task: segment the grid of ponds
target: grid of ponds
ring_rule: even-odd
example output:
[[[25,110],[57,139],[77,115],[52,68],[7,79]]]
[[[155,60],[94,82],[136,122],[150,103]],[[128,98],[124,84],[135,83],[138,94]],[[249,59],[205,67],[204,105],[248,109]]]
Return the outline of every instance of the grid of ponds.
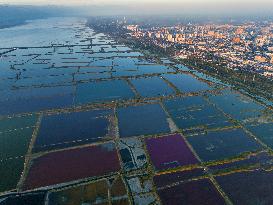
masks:
[[[182,201],[186,204],[250,204],[251,201],[272,204],[272,191],[273,145],[272,135],[273,119],[272,110],[249,96],[233,89],[219,80],[182,65],[177,65],[167,58],[148,58],[138,51],[116,42],[106,35],[98,33],[87,27],[85,19],[73,18],[55,18],[51,19],[32,21],[25,25],[0,30],[0,128],[0,205],[12,204],[23,204],[26,199],[29,204],[112,204],[116,205],[139,204],[175,204]],[[21,192],[29,189],[29,193]]]

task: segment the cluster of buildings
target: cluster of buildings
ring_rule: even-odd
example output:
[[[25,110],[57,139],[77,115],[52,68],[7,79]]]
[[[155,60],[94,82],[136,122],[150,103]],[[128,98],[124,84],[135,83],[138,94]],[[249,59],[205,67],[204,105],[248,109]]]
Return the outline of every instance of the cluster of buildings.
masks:
[[[195,24],[179,25],[171,27],[153,27],[144,29],[137,25],[126,25],[125,28],[130,31],[129,35],[142,40],[147,41],[163,48],[174,47],[176,51],[174,55],[175,58],[189,59],[193,58],[224,65],[231,69],[240,69],[258,73],[265,76],[273,77],[273,22],[264,22],[260,23],[250,22],[243,24]]]

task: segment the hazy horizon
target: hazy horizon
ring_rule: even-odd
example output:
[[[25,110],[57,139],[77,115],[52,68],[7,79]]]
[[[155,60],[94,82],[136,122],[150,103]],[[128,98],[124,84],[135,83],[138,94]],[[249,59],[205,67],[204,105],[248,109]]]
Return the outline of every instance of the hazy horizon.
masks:
[[[239,1],[233,0],[185,0],[119,0],[115,1],[111,0],[58,0],[57,2],[53,0],[0,0],[0,4],[11,5],[33,5],[38,6],[49,5],[68,6],[84,8],[84,10],[87,14],[94,15],[115,15],[119,14],[124,15],[160,14],[164,15],[169,14],[182,14],[189,15],[187,14],[202,15],[250,15],[267,15],[272,16],[273,4],[273,0],[262,0],[258,1],[254,0],[241,0]],[[98,9],[93,10],[94,6]]]

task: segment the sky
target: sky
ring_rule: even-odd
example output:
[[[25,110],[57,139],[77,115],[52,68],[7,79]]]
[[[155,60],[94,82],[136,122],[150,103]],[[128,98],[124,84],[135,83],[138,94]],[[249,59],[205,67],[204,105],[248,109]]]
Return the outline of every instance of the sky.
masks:
[[[273,0],[0,0],[0,4],[10,4],[33,5],[56,5],[75,6],[86,6],[86,11],[89,7],[91,8],[95,6],[101,9],[102,13],[125,14],[177,14],[182,13],[189,14],[187,13],[198,14],[233,14],[244,13],[256,15],[258,12],[265,15],[272,14],[273,8]],[[98,14],[101,12],[97,10]]]

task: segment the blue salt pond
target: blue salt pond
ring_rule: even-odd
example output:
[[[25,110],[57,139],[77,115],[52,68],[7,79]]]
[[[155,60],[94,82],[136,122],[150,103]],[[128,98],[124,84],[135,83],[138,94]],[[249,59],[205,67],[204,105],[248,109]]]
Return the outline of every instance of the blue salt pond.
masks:
[[[197,79],[190,75],[184,74],[165,74],[162,76],[172,83],[182,92],[188,93],[191,92],[198,92],[202,91],[211,90],[212,88],[212,87],[208,85],[208,84]]]
[[[209,99],[218,106],[226,113],[230,115],[236,119],[242,121],[246,120],[249,118],[257,118],[262,115],[262,111],[266,109],[266,108],[252,99],[235,91],[228,90],[224,90],[223,92],[222,90],[222,94],[216,95],[209,95]]]
[[[247,134],[241,129],[232,129],[228,130],[218,131],[208,132],[208,133],[195,136],[191,136],[187,138],[189,142],[198,155],[202,160],[207,161],[222,160],[226,158],[230,158],[238,156],[246,152],[250,152],[260,150],[261,146],[252,137]]]
[[[126,137],[144,135],[149,135],[153,134],[166,133],[170,131],[166,118],[167,117],[163,110],[159,104],[145,104],[147,105],[132,106],[128,107],[118,108],[117,113],[118,117],[119,129],[121,138],[122,137]]]
[[[104,140],[104,139],[108,133],[108,128],[110,124],[109,116],[110,118],[113,114],[113,111],[109,110],[95,110],[93,111],[77,112],[71,113],[67,113],[52,115],[44,116],[42,119],[41,125],[33,150],[35,152],[50,150],[58,148],[63,148],[95,142]]]
[[[195,96],[197,97],[192,97],[178,98],[167,100],[164,103],[168,111],[179,128],[184,129],[191,129],[200,127],[204,129],[209,128],[209,129],[213,128],[217,128],[229,126],[232,126],[232,123],[225,117],[223,113],[222,113],[213,106],[211,105],[200,96]]]
[[[173,89],[169,87],[167,83],[161,78],[159,77],[153,77],[149,78],[140,78],[131,80],[132,84],[136,87],[136,89],[140,94],[141,96],[146,97],[154,97],[165,96],[170,95],[175,93]]]
[[[88,83],[81,83],[77,85],[76,98],[75,97],[76,104],[82,104],[100,102],[107,102],[117,100],[124,100],[134,98],[134,93],[126,82],[122,80],[111,80],[109,81],[92,82]]]

